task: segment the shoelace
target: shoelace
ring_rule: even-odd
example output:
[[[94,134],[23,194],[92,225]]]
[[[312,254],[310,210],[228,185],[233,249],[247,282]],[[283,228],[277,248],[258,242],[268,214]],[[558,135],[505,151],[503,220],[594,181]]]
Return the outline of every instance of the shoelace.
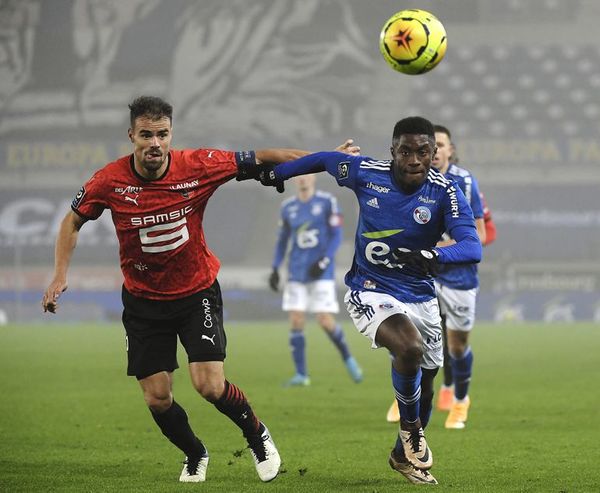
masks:
[[[269,435],[265,434],[263,435],[258,435],[248,438],[248,447],[254,455],[258,462],[262,462],[266,460],[268,455],[264,442],[269,439]]]
[[[411,431],[407,440],[406,440],[410,445],[413,452],[416,453],[420,451],[420,444],[421,438],[425,436],[424,435],[423,431],[420,427],[419,429]]]
[[[186,458],[184,461],[188,475],[193,476],[198,474],[198,470],[201,458],[195,459]]]

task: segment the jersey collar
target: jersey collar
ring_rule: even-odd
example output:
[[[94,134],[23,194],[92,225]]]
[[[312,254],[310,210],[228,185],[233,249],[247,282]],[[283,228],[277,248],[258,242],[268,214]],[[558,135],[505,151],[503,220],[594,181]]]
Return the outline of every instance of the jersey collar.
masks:
[[[163,174],[159,177],[155,179],[151,180],[146,178],[139,174],[135,168],[134,161],[134,157],[132,153],[130,156],[130,167],[133,174],[140,180],[147,183],[156,182],[162,180],[167,174],[170,168],[171,162],[171,153],[169,150],[168,157],[168,163]]]

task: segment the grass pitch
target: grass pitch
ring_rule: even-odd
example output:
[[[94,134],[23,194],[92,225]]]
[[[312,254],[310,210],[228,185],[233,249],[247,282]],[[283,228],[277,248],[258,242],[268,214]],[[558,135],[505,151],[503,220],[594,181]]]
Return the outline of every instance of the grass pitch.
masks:
[[[181,369],[175,373],[175,397],[188,412],[193,428],[209,448],[211,459],[205,484],[178,484],[182,455],[159,433],[145,406],[136,380],[125,376],[124,333],[119,325],[15,326],[0,327],[0,492],[67,491],[169,492],[174,491],[370,492],[409,491],[415,488],[386,464],[397,428],[385,422],[385,414],[393,396],[387,352],[369,350],[369,343],[347,323],[344,328],[355,355],[365,370],[365,382],[353,385],[329,339],[312,324],[307,331],[307,354],[312,386],[305,388],[282,389],[282,382],[293,373],[287,341],[287,323],[229,324],[226,376],[244,390],[260,418],[268,424],[283,458],[282,474],[272,483],[261,484],[238,428],[193,392],[185,366],[185,355],[180,351]],[[470,418],[466,430],[444,430],[444,414],[435,411],[426,433],[436,461],[432,471],[440,483],[434,490],[441,492],[600,492],[598,410],[600,406],[600,329],[592,324],[554,325],[478,325],[472,335],[475,361]]]

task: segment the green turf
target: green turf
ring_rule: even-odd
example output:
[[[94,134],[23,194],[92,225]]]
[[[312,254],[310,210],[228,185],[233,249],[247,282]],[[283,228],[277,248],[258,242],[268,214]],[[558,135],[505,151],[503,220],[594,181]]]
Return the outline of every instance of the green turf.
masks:
[[[395,427],[383,419],[392,397],[388,359],[384,350],[370,351],[368,342],[346,323],[346,332],[356,356],[365,369],[365,382],[353,385],[328,339],[312,324],[308,330],[308,360],[313,386],[299,389],[283,389],[280,383],[293,372],[288,352],[286,323],[251,325],[232,324],[228,327],[229,355],[225,365],[228,377],[246,392],[259,416],[269,425],[284,461],[282,474],[272,483],[262,485],[256,476],[251,458],[238,431],[229,421],[192,391],[185,368],[176,372],[175,396],[188,412],[195,431],[205,442],[212,456],[206,484],[188,485],[177,483],[182,455],[160,434],[146,410],[136,380],[124,376],[125,355],[122,329],[115,325],[64,326],[9,326],[0,328],[0,491],[117,491],[121,492],[218,491],[298,491],[309,492],[352,491],[363,492],[408,491],[414,488],[387,466],[387,456],[394,441]],[[468,492],[600,492],[598,410],[600,406],[600,329],[592,324],[562,325],[478,325],[473,334],[475,372],[471,393],[473,403],[467,430],[443,430],[443,415],[435,411],[427,435],[436,460],[433,472],[440,484],[435,491]]]

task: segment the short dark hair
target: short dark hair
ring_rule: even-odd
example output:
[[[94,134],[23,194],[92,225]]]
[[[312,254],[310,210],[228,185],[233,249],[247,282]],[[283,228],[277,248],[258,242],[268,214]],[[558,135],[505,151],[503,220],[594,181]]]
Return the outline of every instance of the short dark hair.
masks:
[[[436,124],[434,126],[435,133],[443,133],[447,135],[450,141],[452,141],[451,133],[448,128],[442,125]]]
[[[173,106],[159,97],[149,96],[140,96],[135,99],[128,106],[130,110],[130,124],[132,128],[137,117],[147,116],[154,120],[166,117],[172,122]]]
[[[424,135],[431,137],[432,141],[435,142],[435,132],[433,124],[428,120],[419,116],[412,116],[400,120],[395,124],[393,134],[393,141],[399,139],[401,135],[405,134]]]

